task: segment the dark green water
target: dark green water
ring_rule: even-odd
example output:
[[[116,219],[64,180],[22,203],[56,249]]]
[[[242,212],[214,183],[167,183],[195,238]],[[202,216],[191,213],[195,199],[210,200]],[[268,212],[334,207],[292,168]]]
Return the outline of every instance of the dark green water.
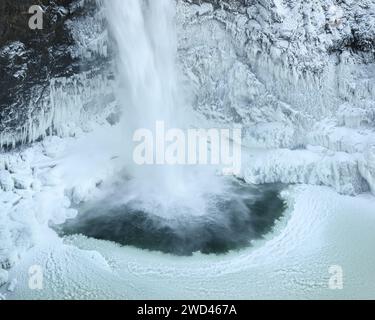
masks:
[[[134,209],[134,206],[126,205],[119,205],[108,208],[108,201],[86,203],[79,208],[80,213],[77,218],[66,223],[59,228],[60,232],[65,235],[80,234],[97,239],[113,241],[125,246],[132,246],[145,249],[178,255],[190,255],[195,252],[201,252],[205,254],[223,254],[232,250],[244,248],[250,245],[251,240],[259,239],[271,231],[276,222],[282,215],[286,206],[279,196],[282,186],[276,185],[251,186],[233,178],[232,185],[233,199],[217,196],[209,200],[213,204],[208,213],[202,216],[177,216],[172,219],[163,218],[154,214]]]

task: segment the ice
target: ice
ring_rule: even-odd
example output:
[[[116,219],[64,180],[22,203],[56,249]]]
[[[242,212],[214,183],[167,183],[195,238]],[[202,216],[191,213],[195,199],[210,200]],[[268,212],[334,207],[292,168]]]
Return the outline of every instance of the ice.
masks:
[[[375,239],[373,231],[375,219],[371,208],[375,205],[373,196],[363,195],[355,198],[339,195],[330,188],[323,187],[302,186],[285,191],[284,196],[291,207],[288,217],[277,226],[272,235],[254,244],[254,247],[222,256],[206,256],[198,254],[184,258],[141,250],[129,247],[121,247],[109,242],[90,239],[80,236],[66,238],[64,244],[49,235],[43,244],[30,250],[19,265],[10,271],[10,279],[16,274],[18,278],[18,285],[16,291],[7,295],[9,299],[19,298],[82,299],[140,299],[144,298],[187,299],[215,299],[290,298],[309,299],[322,298],[326,299],[369,298],[374,295],[374,283],[365,279],[371,279],[375,265],[371,245]],[[30,291],[27,285],[29,264],[41,265],[45,273],[44,291]],[[344,290],[330,290],[328,285],[330,276],[329,269],[331,265],[341,265],[344,272]]]
[[[263,150],[265,151],[253,150],[247,151],[247,156],[243,161],[243,177],[247,182],[257,184],[281,182],[288,184],[299,184],[324,185],[333,187],[337,192],[345,194],[354,195],[369,191],[369,185],[363,177],[358,166],[360,157],[358,158],[352,157],[345,153],[327,153],[324,149],[311,151],[312,150],[296,150],[280,149],[278,150]]]
[[[7,290],[10,292],[14,292],[17,286],[18,282],[16,278],[15,278],[11,280],[8,286]]]
[[[14,176],[14,187],[17,189],[28,189],[32,186],[33,180],[33,178],[31,174],[30,173],[26,173],[24,174],[19,174]]]
[[[0,269],[0,287],[7,283],[9,278],[9,275],[7,271],[2,269]]]
[[[350,42],[342,46],[341,41],[350,41],[351,31],[348,25],[357,26],[361,37],[374,37],[372,3],[367,11],[354,2],[342,2],[337,9],[307,1],[270,1],[258,1],[246,8],[232,6],[234,10],[216,9],[210,4],[199,5],[178,1],[178,60],[189,101],[199,115],[207,116],[216,126],[237,123],[244,127],[242,177],[246,182],[255,184],[279,182],[302,185],[289,188],[283,195],[290,206],[285,218],[267,238],[248,249],[225,256],[204,256],[197,254],[189,258],[180,258],[116,245],[79,236],[64,239],[65,243],[50,229],[50,224],[60,224],[75,217],[77,212],[73,207],[97,196],[101,182],[120,173],[123,168],[121,156],[128,151],[119,149],[123,132],[120,124],[110,125],[105,119],[119,108],[113,93],[119,86],[112,78],[112,70],[98,74],[83,71],[72,78],[51,79],[45,99],[40,100],[33,110],[39,110],[19,132],[1,132],[0,145],[14,147],[19,141],[31,144],[9,152],[0,152],[0,285],[17,278],[19,284],[9,283],[12,289],[6,298],[182,298],[368,298],[374,295],[373,272],[375,265],[372,245],[374,241],[375,148],[374,64],[366,50],[349,50]],[[97,18],[73,22],[72,28],[77,27],[75,54],[109,58],[107,33],[89,27],[104,17],[102,11]],[[32,293],[27,287],[28,267],[38,262],[46,271],[46,290]],[[345,276],[345,289],[339,292],[327,289],[329,265],[343,265]],[[23,51],[22,43],[13,43],[0,54],[15,55]],[[1,286],[0,294],[4,293],[7,286]],[[201,183],[203,189],[213,185]]]
[[[368,150],[366,150],[364,157],[359,163],[359,169],[363,176],[367,181],[371,188],[373,194],[375,194],[375,147],[371,146]]]
[[[71,31],[76,45],[72,48],[71,53],[72,57],[76,58],[80,58],[84,57],[89,59],[97,57],[106,58],[108,57],[108,32],[103,26],[105,23],[105,15],[103,3],[99,0],[94,0],[97,4],[98,7],[96,13],[82,16],[77,19],[67,21],[67,25]],[[85,5],[83,0],[81,8]]]
[[[373,16],[354,3],[315,5],[311,2],[289,1],[297,5],[288,5],[284,2],[276,1],[265,3],[257,1],[245,9],[232,4],[232,11],[219,9],[210,12],[202,17],[198,14],[200,7],[179,2],[179,51],[181,66],[199,112],[222,123],[240,122],[244,128],[243,142],[248,148],[275,149],[264,154],[267,160],[259,160],[259,165],[250,166],[248,170],[249,181],[271,181],[302,182],[332,186],[341,193],[357,194],[368,189],[368,185],[373,186],[373,171],[364,158],[375,141],[373,106],[374,98],[374,65],[367,51],[331,53],[331,47],[340,44],[338,38],[350,38],[346,25],[364,24],[365,20],[353,20],[356,12],[373,20]],[[310,146],[323,147],[328,156],[305,150]],[[325,31],[325,23],[329,24],[330,32]],[[278,151],[282,148],[294,151]],[[289,171],[293,177],[287,178]],[[375,30],[369,28],[369,34]],[[278,160],[276,155],[284,157]]]
[[[3,191],[11,191],[14,187],[14,181],[12,178],[11,174],[6,170],[0,170],[0,186]]]

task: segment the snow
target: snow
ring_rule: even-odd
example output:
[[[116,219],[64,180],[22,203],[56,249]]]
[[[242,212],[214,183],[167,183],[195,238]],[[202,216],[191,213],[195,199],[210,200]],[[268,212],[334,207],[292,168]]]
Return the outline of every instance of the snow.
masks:
[[[0,170],[0,186],[3,191],[11,191],[14,187],[14,182],[9,171],[4,170]]]
[[[256,157],[253,164],[245,165],[247,179],[252,182],[281,181],[292,183],[305,183],[331,186],[341,193],[354,195],[374,188],[373,161],[369,155],[375,141],[374,118],[374,65],[370,51],[353,52],[345,48],[332,52],[334,46],[339,46],[351,37],[348,26],[358,26],[358,39],[373,33],[373,28],[366,29],[364,25],[373,20],[372,4],[351,3],[316,3],[291,0],[287,1],[255,2],[247,8],[228,3],[232,10],[214,9],[207,4],[204,16],[199,14],[203,7],[179,1],[178,13],[179,57],[180,67],[184,74],[186,86],[197,111],[222,126],[240,123],[244,130],[243,142],[251,150],[261,149],[268,158],[263,166],[263,157]],[[312,147],[321,152],[311,152]]]
[[[352,20],[362,9],[358,4],[343,3],[341,8],[319,5],[312,11],[313,1],[299,6],[296,0],[290,0],[288,6],[282,1],[272,1],[276,6],[256,4],[243,11],[215,9],[209,4],[198,6],[178,1],[179,66],[184,75],[182,79],[198,113],[206,116],[218,127],[231,123],[240,123],[244,129],[241,179],[254,184],[281,182],[292,185],[283,195],[289,205],[289,211],[271,234],[250,248],[224,256],[206,256],[198,254],[188,258],[178,258],[78,236],[61,239],[50,229],[50,224],[60,224],[78,215],[74,206],[92,198],[103,181],[122,170],[121,129],[118,125],[111,126],[105,119],[116,111],[117,106],[113,98],[115,84],[109,73],[99,75],[83,72],[71,78],[52,79],[49,88],[40,113],[16,135],[12,132],[1,132],[0,145],[15,146],[17,142],[32,142],[43,136],[44,140],[9,152],[0,152],[0,299],[4,294],[7,299],[68,298],[200,298],[204,299],[235,298],[374,298],[375,284],[368,279],[374,279],[375,259],[373,252],[375,217],[375,107],[374,64],[367,61],[367,53],[344,52],[329,56],[327,50],[336,46],[348,33],[347,24],[357,25],[362,34],[374,35],[373,13],[368,15],[369,26],[364,19]],[[98,55],[108,57],[107,34],[89,27],[102,16],[100,12],[98,17],[73,23],[71,27],[81,28],[84,33],[75,33],[76,55]],[[45,273],[45,289],[40,291],[29,290],[29,267],[36,264],[42,266]],[[328,289],[329,268],[332,264],[343,266],[345,277],[343,290]],[[22,43],[12,43],[1,55],[22,55]],[[327,21],[331,32],[324,32]]]
[[[7,271],[5,270],[0,269],[0,286],[1,286],[8,282],[9,276]]]
[[[96,55],[107,58],[108,54],[108,31],[102,27],[105,23],[105,18],[103,6],[97,1],[99,5],[98,12],[93,15],[86,15],[75,20],[68,20],[66,23],[72,34],[75,41],[75,45],[71,52],[72,57],[78,58],[85,57],[89,59]]]
[[[163,298],[168,299],[213,299],[296,298],[302,299],[331,298],[356,299],[373,297],[375,284],[371,281],[374,275],[375,260],[372,248],[375,238],[373,231],[375,220],[373,213],[375,198],[365,194],[355,198],[339,195],[328,187],[301,186],[288,189],[284,195],[291,206],[290,212],[277,226],[273,233],[265,239],[255,243],[253,247],[223,256],[197,254],[192,257],[176,257],[159,253],[154,253],[129,247],[121,247],[113,243],[75,236],[64,239],[64,243],[51,233],[37,246],[28,251],[20,263],[9,272],[9,279],[18,278],[18,285],[14,292],[7,292],[7,299],[35,299],[39,298],[60,299],[143,299]],[[29,290],[28,285],[28,268],[37,263],[44,271],[44,290]],[[344,290],[332,290],[328,288],[329,268],[333,265],[342,266],[344,273]]]
[[[218,119],[230,121],[234,119],[250,126],[256,125],[260,122],[280,122],[287,128],[293,127],[297,133],[296,138],[279,142],[291,148],[296,141],[299,145],[308,143],[301,134],[311,130],[311,124],[326,119],[338,122],[337,126],[352,126],[349,118],[344,115],[349,121],[342,123],[342,115],[340,107],[345,103],[348,110],[357,117],[357,129],[367,123],[372,124],[371,105],[374,100],[374,75],[371,55],[350,53],[344,50],[339,56],[329,54],[331,38],[338,36],[343,38],[350,37],[345,30],[337,30],[336,25],[330,32],[326,32],[324,27],[332,15],[329,11],[332,6],[322,4],[302,3],[298,1],[289,1],[290,5],[278,2],[273,6],[273,1],[269,4],[255,3],[248,7],[246,13],[239,10],[228,11],[224,10],[212,11],[203,17],[199,17],[200,6],[181,4],[179,8],[180,58],[184,72],[190,79],[192,74],[194,81],[193,91],[196,97],[199,110],[209,115],[214,111]],[[362,10],[355,4],[339,4],[346,9],[345,16],[352,27],[365,21],[353,21],[356,12]],[[361,15],[374,18],[368,10]],[[311,135],[317,134],[319,130],[313,129]],[[342,12],[344,8],[338,7],[336,12]],[[285,32],[290,34],[285,40]],[[235,111],[237,119],[232,115]],[[266,142],[274,140],[270,137]]]
[[[30,110],[35,110],[35,114],[29,120],[25,125],[16,132],[5,130],[0,133],[0,146],[4,147],[6,146],[15,148],[16,144],[20,142],[24,144],[33,142],[48,135],[56,134],[62,137],[79,134],[82,130],[89,131],[99,123],[105,123],[107,117],[116,111],[116,106],[114,103],[113,91],[114,85],[108,74],[95,75],[95,72],[88,71],[80,73],[68,78],[63,77],[51,79],[46,91],[45,95],[36,101],[30,101]],[[90,112],[86,112],[88,107],[90,107]]]
[[[290,188],[282,194],[290,208],[284,218],[264,240],[256,242],[253,247],[223,256],[197,254],[184,258],[145,251],[129,247],[120,247],[113,243],[77,236],[61,239],[49,228],[49,223],[63,223],[67,219],[74,218],[77,212],[70,206],[90,199],[101,182],[121,169],[121,162],[118,157],[119,127],[106,125],[75,138],[48,138],[22,151],[22,157],[16,152],[3,155],[9,175],[17,177],[19,171],[31,170],[30,180],[40,188],[16,189],[0,192],[0,262],[2,279],[9,284],[1,287],[0,294],[6,294],[6,299],[21,299],[54,298],[58,299],[155,298],[213,298],[369,298],[375,292],[374,284],[365,280],[372,278],[375,265],[371,244],[375,239],[372,231],[375,226],[375,198],[367,193],[352,197],[340,194],[328,187],[303,185]],[[305,150],[286,150],[244,149],[243,176],[246,181],[253,183],[276,182],[329,185],[346,194],[361,192],[361,176],[351,155],[345,153],[339,154],[320,147],[310,147]],[[343,291],[331,291],[327,287],[329,275],[328,270],[331,265],[341,265],[345,272],[345,286]],[[33,265],[41,265],[44,271],[44,289],[40,291],[30,290],[28,286],[29,275],[28,270]],[[370,153],[368,161],[373,161]]]
[[[363,177],[367,180],[369,184],[373,194],[375,194],[375,147],[373,146],[367,150],[366,151],[364,157],[360,162],[359,165],[359,169]]]
[[[362,175],[358,167],[358,159],[345,153],[336,153],[330,152],[323,148],[315,148],[311,147],[305,150],[291,150],[287,149],[267,150],[248,150],[242,162],[243,171],[241,176],[249,183],[257,184],[281,182],[288,184],[301,184],[324,185],[333,187],[337,192],[345,194],[354,195],[369,191],[369,187]]]
[[[6,191],[0,193],[0,228],[1,232],[0,251],[0,265],[4,268],[10,268],[17,262],[20,255],[34,245],[35,239],[40,231],[41,227],[46,225],[54,217],[69,211],[70,202],[64,203],[64,194],[59,194],[57,190],[50,190],[47,184],[43,182],[43,170],[37,166],[39,161],[46,161],[46,157],[43,153],[43,145],[47,145],[46,141],[35,145],[31,148],[33,157],[22,156],[17,152],[8,153],[1,156],[6,169],[3,168],[2,177],[7,177]],[[51,143],[56,143],[56,139],[51,139]],[[30,149],[24,153],[30,155]],[[2,186],[4,187],[4,178],[2,178]]]

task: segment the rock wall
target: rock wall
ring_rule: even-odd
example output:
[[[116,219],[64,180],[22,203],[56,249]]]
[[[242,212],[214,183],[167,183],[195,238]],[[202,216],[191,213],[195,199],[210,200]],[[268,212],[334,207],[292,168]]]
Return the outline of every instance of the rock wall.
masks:
[[[372,173],[375,166],[369,155],[375,142],[375,1],[289,0],[251,0],[246,1],[179,1],[180,60],[193,97],[195,108],[208,118],[213,118],[225,124],[237,123],[243,126],[245,143],[248,147],[275,150],[277,157],[272,152],[266,169],[261,158],[253,163],[246,163],[245,175],[249,181],[258,183],[277,181],[333,185],[339,192],[355,194],[374,187]],[[305,161],[311,151],[306,151],[301,158],[300,152],[310,148],[320,161]],[[341,179],[345,175],[351,176],[350,186]],[[283,148],[291,151],[278,153]]]
[[[32,142],[48,133],[73,134],[75,125],[85,125],[88,118],[87,110],[89,103],[93,105],[92,114],[97,115],[99,102],[106,106],[113,98],[108,88],[111,76],[108,50],[104,41],[100,41],[105,33],[105,22],[97,2],[93,0],[45,0],[37,2],[43,10],[43,30],[31,30],[28,25],[31,15],[27,10],[36,2],[31,0],[13,1],[1,1],[0,8],[0,79],[1,88],[0,95],[0,147],[13,147],[18,143]],[[98,86],[98,81],[104,86]]]

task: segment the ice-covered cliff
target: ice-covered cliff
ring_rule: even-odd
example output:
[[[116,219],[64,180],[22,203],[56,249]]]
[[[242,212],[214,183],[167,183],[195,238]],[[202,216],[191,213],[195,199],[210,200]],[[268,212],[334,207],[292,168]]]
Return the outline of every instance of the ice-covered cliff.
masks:
[[[243,126],[245,144],[249,147],[292,150],[280,160],[275,155],[275,163],[267,166],[269,173],[256,166],[256,160],[244,169],[248,180],[254,182],[276,181],[318,183],[334,186],[339,192],[354,194],[373,188],[375,166],[373,162],[375,115],[375,5],[374,1],[293,0],[201,1],[178,0],[179,60],[192,105],[198,112],[219,123],[237,123]],[[27,15],[17,22],[18,32],[4,28],[0,51],[0,61],[5,71],[2,75],[0,145],[13,147],[19,142],[31,142],[47,134],[70,135],[78,128],[90,129],[90,121],[104,120],[116,111],[111,53],[113,45],[108,37],[101,1],[50,2],[44,6],[46,14],[46,29],[39,34],[18,30],[26,23]],[[325,167],[326,179],[320,174],[311,179],[311,165],[315,168]],[[301,160],[301,153],[308,158],[312,147],[319,163]],[[9,22],[18,15],[12,11],[2,18]],[[26,8],[28,3],[25,1],[17,7]],[[291,166],[294,177],[287,178]]]
[[[1,85],[0,96],[0,147],[14,147],[18,144],[32,142],[48,134],[70,135],[74,133],[75,128],[89,126],[88,121],[98,117],[105,118],[112,111],[109,105],[113,102],[112,70],[106,43],[107,35],[101,8],[96,0],[40,1],[40,8],[44,11],[42,29],[31,30],[28,24],[32,15],[27,12],[34,2],[29,0],[16,1],[3,1],[0,5],[0,81]]]
[[[372,160],[375,138],[375,1],[302,1],[296,0],[274,1],[254,0],[233,2],[217,1],[180,1],[179,10],[180,60],[185,74],[194,96],[196,109],[208,117],[227,123],[239,123],[244,126],[246,143],[249,147],[272,149],[266,164],[253,158],[247,162],[244,175],[249,181],[258,183],[276,181],[313,183],[333,186],[340,192],[355,194],[373,188],[373,176],[375,165]]]

